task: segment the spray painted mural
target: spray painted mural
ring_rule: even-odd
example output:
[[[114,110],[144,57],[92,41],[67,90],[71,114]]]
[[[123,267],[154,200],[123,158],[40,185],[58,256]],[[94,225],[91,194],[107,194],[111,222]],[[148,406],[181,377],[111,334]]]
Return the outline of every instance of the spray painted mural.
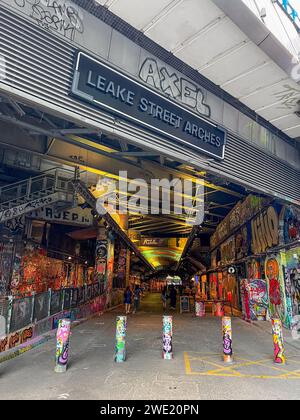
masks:
[[[291,317],[300,316],[300,247],[289,250],[282,256],[284,266],[284,270],[286,290],[287,299],[288,299],[290,303],[291,313]]]
[[[267,282],[267,286],[269,298],[269,312],[271,318],[279,318],[287,329],[291,327],[291,321],[287,304],[285,289],[285,285],[281,257],[280,259],[280,255],[272,255],[274,256],[267,257],[265,261],[265,273]]]
[[[295,241],[300,239],[300,209],[293,206],[287,206],[282,209],[280,217],[281,223],[281,243],[288,244]]]
[[[247,321],[263,321],[267,320],[268,312],[268,294],[266,281],[261,279],[243,279],[241,282],[241,289],[243,312],[243,318]]]

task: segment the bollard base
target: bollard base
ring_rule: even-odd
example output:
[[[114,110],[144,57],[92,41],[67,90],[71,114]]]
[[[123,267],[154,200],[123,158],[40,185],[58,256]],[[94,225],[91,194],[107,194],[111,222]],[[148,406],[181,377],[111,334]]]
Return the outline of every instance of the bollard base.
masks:
[[[227,364],[233,364],[234,362],[233,356],[225,356],[224,354],[223,359],[224,363]]]
[[[166,360],[173,360],[174,356],[173,358],[173,354],[167,354],[167,355],[163,353],[162,356],[163,359]]]
[[[276,365],[286,365],[287,364],[285,360],[275,360],[272,362]]]
[[[57,365],[56,364],[54,371],[57,373],[65,373],[67,370],[67,366]]]
[[[120,355],[115,355],[114,359],[115,363],[124,363],[126,361],[126,357],[127,355],[122,354]]]

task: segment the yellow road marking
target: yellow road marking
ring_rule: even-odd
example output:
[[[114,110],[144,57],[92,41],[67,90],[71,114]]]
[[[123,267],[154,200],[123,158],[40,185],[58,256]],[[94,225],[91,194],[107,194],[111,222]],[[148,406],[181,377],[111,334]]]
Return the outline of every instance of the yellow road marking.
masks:
[[[184,352],[184,356],[185,366],[186,374],[190,375],[191,374],[192,374],[191,366],[190,364],[190,360],[187,352]]]
[[[254,361],[238,357],[234,359],[237,361],[241,361],[244,363],[238,363],[234,365],[230,366],[223,365],[219,364],[207,359],[213,356],[220,356],[215,353],[203,353],[203,357],[190,357],[189,352],[184,352],[184,358],[186,374],[190,375],[203,376],[228,377],[243,378],[266,379],[279,379],[283,380],[294,379],[300,379],[300,368],[295,371],[290,371],[275,366],[271,366],[264,364],[271,359],[265,359]],[[280,375],[266,375],[244,374],[235,370],[240,367],[251,366],[257,365],[273,370],[281,372],[283,373]],[[200,361],[219,368],[220,369],[209,370],[205,372],[201,372],[193,371],[191,365],[191,361]],[[190,352],[192,353],[201,355],[201,353],[197,352]],[[296,363],[299,362],[291,360]]]

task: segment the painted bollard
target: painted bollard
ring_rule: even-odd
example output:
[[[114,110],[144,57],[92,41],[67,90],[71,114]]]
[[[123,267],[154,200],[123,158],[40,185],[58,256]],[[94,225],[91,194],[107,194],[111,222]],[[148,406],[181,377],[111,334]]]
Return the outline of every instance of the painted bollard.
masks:
[[[227,363],[232,363],[233,361],[232,339],[232,333],[231,318],[229,317],[223,317],[222,320],[223,343],[223,352],[224,362]]]
[[[274,362],[277,364],[284,364],[286,363],[284,347],[283,333],[282,330],[282,323],[280,319],[272,319],[272,328],[274,347]]]
[[[173,358],[173,347],[172,343],[173,327],[173,321],[172,316],[163,316],[163,350],[162,355],[163,359],[168,360],[174,359]]]
[[[195,307],[195,311],[196,317],[204,317],[205,315],[205,302],[197,302],[196,300]]]
[[[68,359],[69,353],[69,341],[71,325],[71,319],[61,319],[58,323],[57,335],[56,354],[56,361],[55,372],[61,373],[66,372],[67,368]]]
[[[116,336],[115,357],[115,362],[118,363],[124,362],[126,359],[126,337],[127,321],[127,317],[125,316],[118,316],[116,320]]]

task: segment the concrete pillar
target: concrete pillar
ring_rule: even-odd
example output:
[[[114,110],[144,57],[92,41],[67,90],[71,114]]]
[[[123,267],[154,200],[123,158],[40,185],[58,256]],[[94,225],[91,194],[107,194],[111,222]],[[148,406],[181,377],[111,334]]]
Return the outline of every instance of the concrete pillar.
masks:
[[[100,288],[101,293],[105,292],[107,287],[106,288],[107,279],[106,281],[107,265],[107,250],[108,246],[107,233],[104,228],[99,228],[97,234],[96,246],[95,255],[95,267],[94,276],[95,280],[100,284]]]
[[[127,317],[125,316],[118,316],[116,320],[116,336],[115,357],[115,362],[120,363],[125,361],[126,359],[126,337],[127,321]]]
[[[163,348],[162,355],[163,359],[168,360],[174,359],[173,358],[173,347],[172,343],[173,331],[173,320],[172,316],[163,316]]]
[[[272,328],[274,347],[274,362],[277,364],[284,364],[286,363],[285,354],[284,343],[282,327],[282,323],[280,319],[272,319]]]
[[[107,262],[107,273],[106,277],[107,281],[106,294],[107,296],[106,301],[106,305],[107,307],[111,307],[111,303],[113,284],[114,264],[114,238],[113,236],[110,232],[108,235]]]
[[[71,324],[71,320],[67,319],[61,319],[58,324],[57,335],[56,354],[56,358],[55,356],[56,361],[55,372],[61,373],[66,372],[67,368],[68,359],[69,353],[69,341]]]
[[[130,271],[130,259],[131,251],[127,248],[124,247],[122,250],[121,261],[119,257],[119,272],[118,274],[120,279],[124,280],[124,286],[126,287],[129,285]],[[119,214],[119,225],[124,232],[126,233],[129,238],[130,234],[128,228],[128,214]],[[124,275],[124,279],[123,278]]]
[[[232,339],[232,329],[231,318],[229,317],[223,317],[222,322],[223,342],[223,352],[224,362],[227,363],[232,363],[233,361]]]

